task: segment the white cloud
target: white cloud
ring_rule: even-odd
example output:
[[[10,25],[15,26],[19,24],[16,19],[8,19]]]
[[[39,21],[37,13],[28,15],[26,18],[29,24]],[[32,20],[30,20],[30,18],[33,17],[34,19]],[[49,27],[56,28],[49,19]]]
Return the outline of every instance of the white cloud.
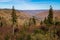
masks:
[[[0,2],[8,2],[13,0],[0,0]]]

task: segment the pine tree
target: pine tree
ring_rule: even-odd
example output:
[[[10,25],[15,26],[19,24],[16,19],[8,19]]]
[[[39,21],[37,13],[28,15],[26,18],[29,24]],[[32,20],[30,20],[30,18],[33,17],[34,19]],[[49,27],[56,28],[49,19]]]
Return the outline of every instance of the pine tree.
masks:
[[[36,21],[34,15],[32,19],[34,26],[36,23]]]
[[[16,18],[17,20],[16,12],[14,8],[14,5],[12,8],[12,15],[11,13],[12,17],[12,21],[14,25],[17,21]]]
[[[45,16],[44,23],[47,24],[47,20]]]
[[[42,26],[43,22],[41,19],[40,25]]]
[[[53,11],[52,6],[50,6],[48,18],[48,23],[51,24],[53,23]]]
[[[4,26],[3,25],[2,21],[2,17],[0,17],[0,27]]]
[[[36,24],[36,20],[34,16],[33,17],[29,19],[29,27],[31,25],[35,25]]]
[[[15,26],[13,25],[16,25],[17,19],[16,12],[14,8],[14,5],[12,8],[12,12],[11,17],[12,15],[12,22],[13,30],[13,34],[14,36],[14,32],[15,28],[14,30]]]
[[[31,24],[31,17],[29,20],[29,27]]]

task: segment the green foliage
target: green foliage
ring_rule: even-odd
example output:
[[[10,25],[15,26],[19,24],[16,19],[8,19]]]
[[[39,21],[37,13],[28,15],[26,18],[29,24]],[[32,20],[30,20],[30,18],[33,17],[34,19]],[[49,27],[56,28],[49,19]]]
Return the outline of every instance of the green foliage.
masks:
[[[29,26],[29,22],[27,21],[25,21],[23,25],[23,31],[28,31]]]
[[[36,25],[36,21],[34,15],[32,19],[34,25],[35,23]]]
[[[36,24],[36,20],[34,16],[33,17],[29,19],[29,27],[31,25],[35,25]]]
[[[56,16],[54,22],[55,26],[60,25],[60,20],[59,22],[57,17]]]
[[[9,36],[7,34],[5,37],[5,40],[9,40]]]
[[[53,11],[52,6],[50,6],[48,18],[48,22],[49,24],[53,24]]]
[[[2,21],[1,23],[0,21],[0,27],[4,26],[3,25]]]
[[[60,22],[56,22],[55,25],[60,25]]]
[[[45,16],[44,22],[46,25],[48,21],[47,20]]]
[[[18,37],[16,37],[16,40],[31,40],[31,35],[30,34],[26,34],[26,33],[27,32],[23,33]]]
[[[17,38],[15,39],[17,40],[24,40],[23,37],[19,37]]]
[[[52,6],[50,6],[49,13],[47,17],[47,19],[45,16],[44,23],[48,26],[54,25],[53,24],[53,11]]]
[[[42,26],[43,22],[41,19],[40,25]]]
[[[24,40],[26,35],[26,34],[25,30],[21,30],[19,34],[18,32],[18,36],[16,36],[16,40]]]
[[[14,24],[17,22],[16,18],[17,20],[16,12],[14,8],[14,5],[12,9],[12,15],[11,13],[13,25]]]
[[[27,35],[27,39],[25,40],[31,40],[31,35],[29,35],[31,34]]]
[[[35,29],[34,32],[34,34],[43,34],[44,36],[45,32],[43,30],[39,29]]]
[[[48,17],[44,19],[44,23],[43,23],[43,21],[41,20],[40,24],[41,24],[41,27],[40,28],[33,28],[33,27],[35,27],[36,24],[36,20],[34,16],[27,21],[24,22],[23,27],[20,31],[18,28],[14,28],[14,26],[16,26],[16,25],[14,25],[17,22],[17,16],[16,16],[16,12],[13,5],[11,17],[12,16],[12,22],[13,22],[13,25],[14,25],[13,27],[14,29],[13,29],[14,33],[16,33],[16,35],[14,35],[14,38],[17,35],[18,37],[16,37],[16,40],[55,40],[55,39],[58,40],[57,38],[59,37],[56,36],[60,35],[60,28],[58,28],[56,29],[56,28],[54,28],[56,26],[56,27],[59,27],[60,26],[60,22],[59,21],[54,21],[54,24],[53,24],[53,10],[52,7],[50,5],[49,14]],[[2,18],[0,17],[0,26],[2,27],[3,26],[3,21],[2,21]],[[5,36],[5,40],[9,40],[9,36],[8,35]],[[32,28],[29,30],[31,24]],[[52,26],[49,25],[53,24]],[[44,25],[44,23],[47,25]],[[32,32],[29,31],[32,30]],[[56,35],[56,33],[58,34]],[[59,25],[57,26],[57,25]],[[17,33],[17,32],[19,32]],[[32,25],[33,25],[33,26]],[[39,26],[39,25],[38,25]],[[50,26],[50,27],[49,26]],[[55,37],[54,37],[55,36]]]
[[[29,26],[33,25],[33,21],[31,17],[29,20],[29,24],[28,22]]]
[[[2,27],[3,26],[2,17],[0,17],[0,27]]]
[[[16,12],[14,8],[14,5],[12,8],[12,15],[11,13],[12,20],[13,32],[13,36],[14,34],[14,26],[17,26],[15,24],[17,23],[17,19]]]
[[[45,31],[41,30],[36,30],[36,33],[33,33],[31,36],[32,40],[57,40],[57,34],[56,36],[54,30],[47,31],[45,34]],[[55,38],[54,36],[55,34]]]

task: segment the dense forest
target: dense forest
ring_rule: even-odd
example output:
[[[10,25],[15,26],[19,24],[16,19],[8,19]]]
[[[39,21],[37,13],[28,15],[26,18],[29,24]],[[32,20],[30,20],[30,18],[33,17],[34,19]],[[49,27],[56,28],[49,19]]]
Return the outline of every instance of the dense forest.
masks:
[[[14,6],[13,6],[11,10],[12,10],[11,14],[10,15],[11,18],[7,21],[7,19],[6,19],[2,16],[0,14],[0,40],[60,40],[60,18],[59,21],[57,17],[54,17],[54,15],[53,11],[54,11],[51,5],[50,8],[48,11],[49,12],[47,17],[44,18],[44,20],[39,20],[39,26],[36,26],[38,22],[36,21],[38,21],[35,16],[30,17],[26,20],[24,22],[22,25],[17,25],[19,24],[17,18],[18,20],[18,16],[15,14],[17,14],[15,9]],[[11,21],[10,22],[10,24],[6,22]],[[0,9],[0,11],[1,11],[1,10]],[[8,14],[8,16],[9,16],[9,15]],[[22,18],[22,17],[21,16],[21,18]],[[21,23],[20,22],[20,24],[21,24]]]

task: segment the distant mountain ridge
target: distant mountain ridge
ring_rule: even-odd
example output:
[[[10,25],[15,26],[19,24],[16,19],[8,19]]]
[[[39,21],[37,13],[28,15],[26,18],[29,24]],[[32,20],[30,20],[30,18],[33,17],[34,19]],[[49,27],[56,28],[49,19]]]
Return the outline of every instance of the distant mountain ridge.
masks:
[[[28,18],[32,16],[35,16],[40,18],[43,19],[46,17],[48,17],[46,16],[50,13],[49,12],[48,10],[16,10],[16,13],[20,18],[23,17],[27,18],[28,16]],[[10,9],[0,9],[0,15],[2,15],[6,16],[11,14],[12,10]],[[58,17],[60,20],[60,10],[53,10],[53,12],[54,16]]]

